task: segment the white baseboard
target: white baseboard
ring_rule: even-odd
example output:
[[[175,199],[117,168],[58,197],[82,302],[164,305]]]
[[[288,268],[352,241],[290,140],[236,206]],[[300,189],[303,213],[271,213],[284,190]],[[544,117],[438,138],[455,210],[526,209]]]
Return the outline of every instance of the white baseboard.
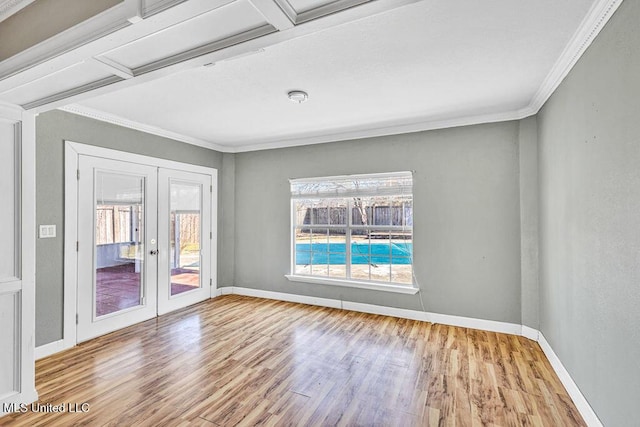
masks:
[[[307,304],[402,318],[482,330],[522,336],[538,342],[552,366],[584,420],[589,427],[602,427],[602,424],[584,396],[549,344],[541,333],[537,330],[528,326],[496,321],[441,314],[382,306],[330,299],[313,297],[233,286],[219,289],[221,295],[233,294]]]
[[[254,297],[269,299],[313,305],[334,308],[343,308],[341,301],[337,300],[322,298],[311,297],[300,295],[276,292],[248,288],[236,287],[223,288],[227,294],[235,294]]]
[[[524,338],[525,337],[534,341],[538,341],[539,340],[540,332],[537,330],[527,326],[523,325],[522,326],[522,330],[521,334]]]
[[[458,316],[434,313],[376,305],[299,295],[239,287],[224,287],[227,293],[293,302],[361,312],[409,319],[489,331],[518,335],[522,335],[522,326],[517,324]]]
[[[564,386],[587,425],[591,427],[602,427],[603,425],[574,381],[550,345],[545,338],[542,333],[538,332],[539,335],[538,342],[557,375]]]
[[[65,350],[64,340],[59,340],[40,346],[36,347],[34,352],[35,360],[38,360],[48,356],[52,355],[61,351]]]
[[[341,303],[343,309],[373,314],[384,315],[428,322],[488,331],[519,335],[521,334],[521,325],[514,324],[503,322],[449,315],[390,307],[359,303],[345,301]]]

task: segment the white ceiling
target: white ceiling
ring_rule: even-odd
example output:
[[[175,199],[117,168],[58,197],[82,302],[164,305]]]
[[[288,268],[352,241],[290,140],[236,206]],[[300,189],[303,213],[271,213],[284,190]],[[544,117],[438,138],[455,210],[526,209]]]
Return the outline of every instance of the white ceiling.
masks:
[[[267,143],[284,145],[306,138],[417,123],[515,112],[527,107],[593,3],[589,0],[548,0],[530,1],[496,0],[474,1],[458,0],[440,1],[424,1],[269,47],[258,53],[206,67],[200,67],[81,102],[81,106],[227,147],[232,151]],[[299,105],[287,100],[286,93],[293,88],[309,92],[309,101]]]
[[[10,71],[21,66],[18,59],[1,64],[0,99],[39,112],[62,106],[69,111],[228,152],[306,144],[522,118],[536,113],[607,21],[622,0],[336,0],[164,0],[144,1],[136,8],[137,0],[125,0],[120,8],[132,25],[15,74]],[[287,91],[299,88],[310,93],[308,102],[296,105],[287,99]],[[144,15],[152,2],[158,11]],[[24,55],[28,59],[40,54],[35,50]]]

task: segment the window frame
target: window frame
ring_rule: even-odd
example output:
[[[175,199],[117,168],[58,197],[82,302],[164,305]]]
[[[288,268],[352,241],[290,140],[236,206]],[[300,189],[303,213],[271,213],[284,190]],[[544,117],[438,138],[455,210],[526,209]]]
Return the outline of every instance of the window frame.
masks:
[[[414,294],[418,292],[414,272],[413,217],[413,206],[414,202],[412,184],[411,180],[411,191],[385,191],[380,194],[367,190],[360,193],[351,191],[347,194],[294,194],[292,189],[290,196],[290,237],[291,241],[290,250],[290,273],[284,276],[289,280],[295,282],[343,286],[409,294]],[[410,231],[411,235],[412,252],[410,258],[412,273],[411,283],[392,282],[391,271],[388,281],[371,279],[371,271],[369,266],[369,279],[352,278],[352,256],[351,250],[353,242],[352,235],[352,230],[370,230],[370,232],[405,232]],[[298,229],[325,230],[337,229],[345,231],[345,277],[334,277],[300,273],[296,272],[297,233]],[[355,197],[368,198],[383,197],[391,201],[395,198],[410,198],[412,206],[411,224],[396,225],[354,224],[353,217],[354,201]],[[346,224],[331,224],[329,212],[327,224],[298,224],[296,204],[301,200],[317,200],[321,201],[340,200],[346,200]],[[397,172],[385,174],[369,174],[342,176],[331,176],[303,179],[302,181],[319,183],[349,179],[370,179],[383,178],[403,174],[404,177],[411,172]],[[311,235],[309,240],[313,245],[313,239]],[[390,266],[393,258],[390,252]],[[291,180],[292,184],[299,180]],[[369,248],[372,243],[369,238]],[[313,211],[310,215],[313,219]],[[391,249],[391,238],[389,244]],[[394,206],[391,202],[389,206]]]

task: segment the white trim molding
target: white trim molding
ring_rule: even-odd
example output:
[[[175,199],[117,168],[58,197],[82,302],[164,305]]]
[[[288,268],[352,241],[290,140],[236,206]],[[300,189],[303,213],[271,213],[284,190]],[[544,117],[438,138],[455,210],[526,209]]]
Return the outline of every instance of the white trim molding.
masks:
[[[219,289],[223,295],[235,294],[240,295],[282,301],[298,303],[310,305],[342,309],[342,301],[338,300],[293,294],[268,291],[250,288],[238,287],[232,286],[234,287],[224,287]]]
[[[22,365],[22,378],[21,393],[23,402],[32,402],[38,399],[38,394],[35,388],[35,365],[34,361],[36,309],[35,310],[36,273],[36,116],[28,112],[22,112],[21,139],[21,203],[22,207],[21,218],[21,239],[22,243],[21,266],[22,272],[21,309],[23,342],[21,355]]]
[[[67,142],[64,149],[65,163],[64,195],[65,199],[64,224],[64,250],[63,283],[63,346],[62,350],[74,347],[76,343],[77,286],[77,253],[75,249],[75,243],[78,239],[78,232],[77,228],[78,220],[77,204],[78,200],[78,189],[77,176],[79,152],[75,150],[73,145]]]
[[[511,112],[422,121],[399,124],[389,124],[383,127],[364,129],[347,129],[339,130],[333,133],[325,134],[319,132],[297,137],[278,137],[257,141],[253,141],[246,145],[237,146],[211,142],[131,120],[77,104],[70,104],[57,109],[64,111],[127,128],[211,149],[225,153],[238,153],[325,143],[410,133],[425,131],[523,119],[537,113],[527,108]]]
[[[76,104],[71,104],[58,109],[60,110],[85,117],[104,122],[158,136],[218,151],[228,152],[224,147],[211,142],[169,131],[153,126],[144,124],[115,115],[106,113]]]
[[[601,422],[560,360],[542,334],[537,330],[527,326],[504,322],[427,312],[331,299],[314,297],[248,288],[231,286],[218,288],[215,293],[217,296],[233,294],[261,298],[312,305],[360,312],[442,324],[486,331],[518,335],[538,342],[545,355],[586,423],[590,427],[603,427]]]
[[[269,139],[252,141],[247,145],[228,147],[228,152],[239,153],[244,152],[291,147],[332,142],[360,139],[403,134],[481,124],[493,123],[524,119],[536,113],[527,107],[519,110],[486,114],[444,118],[427,118],[410,122],[400,121],[393,123],[388,123],[375,128],[367,127],[360,127],[356,129],[344,129],[336,130],[332,133],[323,133],[317,132],[310,134],[298,136],[276,137]]]
[[[14,329],[3,342],[2,354],[13,354],[5,372],[11,372],[3,383],[3,389],[0,398],[0,415],[4,413],[5,404],[23,403],[27,404],[37,400],[38,396],[35,386],[35,368],[34,359],[35,337],[35,296],[36,190],[35,150],[36,141],[35,116],[9,104],[3,103],[0,107],[0,122],[9,133],[13,130],[13,135],[1,142],[11,146],[12,154],[3,160],[13,173],[9,190],[3,194],[3,200],[8,203],[13,215],[13,225],[8,225],[14,234],[13,246],[3,250],[3,254],[13,258],[13,272],[7,271],[0,281],[0,294],[5,298],[3,304],[3,315],[8,321],[4,327]]]
[[[10,120],[18,122],[22,120],[22,115],[23,109],[16,105],[7,103],[3,101],[0,101],[0,117],[6,120]]]
[[[528,108],[536,114],[543,106],[581,57],[620,5],[623,0],[596,0],[560,56],[534,96]]]
[[[234,287],[223,287],[218,289],[221,295],[234,294],[269,299],[313,305],[395,317],[448,325],[516,335],[522,335],[522,326],[518,324],[443,314],[384,306],[308,296],[232,286]]]
[[[522,328],[522,332],[521,334],[522,336],[534,341],[539,341],[540,332],[537,330],[533,328],[523,325]]]

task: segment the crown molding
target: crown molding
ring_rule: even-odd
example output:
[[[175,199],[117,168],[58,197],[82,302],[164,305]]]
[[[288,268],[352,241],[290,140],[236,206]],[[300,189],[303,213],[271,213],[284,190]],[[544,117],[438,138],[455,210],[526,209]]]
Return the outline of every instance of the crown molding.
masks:
[[[304,136],[280,139],[276,138],[266,139],[262,141],[256,141],[250,144],[232,148],[232,152],[237,153],[243,152],[264,150],[342,141],[412,133],[424,131],[443,129],[481,124],[502,122],[523,119],[536,113],[527,107],[522,109],[496,113],[463,116],[459,117],[436,119],[428,119],[407,123],[390,123],[382,127],[374,128],[347,129],[329,134],[318,133]]]
[[[229,152],[228,148],[211,142],[170,131],[154,126],[144,124],[115,115],[110,114],[86,107],[75,104],[71,104],[57,109],[78,115],[100,121],[131,129],[166,138],[218,151],[223,152]]]
[[[236,153],[265,150],[359,139],[401,134],[482,124],[518,120],[531,116],[536,113],[527,108],[512,111],[452,118],[419,121],[408,123],[392,123],[383,127],[375,128],[348,129],[328,134],[319,132],[298,137],[289,137],[281,138],[276,136],[260,140],[248,141],[248,145],[237,146],[215,143],[131,120],[77,104],[72,104],[57,108],[60,110],[127,128],[183,142],[226,153]]]
[[[8,18],[21,10],[35,1],[36,0],[0,0],[0,22]]]
[[[529,108],[536,114],[551,96],[591,44],[596,37],[622,2],[624,0],[597,0],[592,6],[549,73],[532,99]]]

